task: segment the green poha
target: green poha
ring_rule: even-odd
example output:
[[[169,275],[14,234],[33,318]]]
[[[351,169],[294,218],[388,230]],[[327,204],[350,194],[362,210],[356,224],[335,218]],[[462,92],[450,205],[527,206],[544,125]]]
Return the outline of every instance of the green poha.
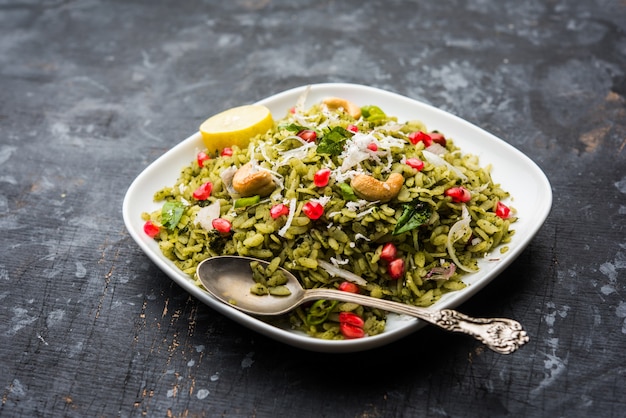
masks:
[[[248,147],[192,161],[183,169],[177,182],[158,191],[153,198],[165,202],[161,210],[143,214],[144,219],[159,227],[155,237],[162,253],[192,278],[199,262],[211,256],[240,255],[271,261],[272,274],[279,265],[294,273],[305,288],[327,287],[340,288],[346,281],[356,284],[358,292],[417,306],[430,306],[446,292],[464,289],[463,275],[477,270],[477,260],[511,239],[515,211],[501,202],[510,195],[491,179],[489,166],[481,167],[477,156],[462,153],[452,139],[428,130],[418,119],[401,122],[375,106],[362,106],[359,118],[339,107],[332,107],[322,102],[307,109],[296,106],[269,131],[252,139]],[[316,337],[330,339],[352,338],[352,334],[343,333],[338,313],[349,311],[363,318],[363,334],[374,335],[384,331],[386,313],[349,303],[319,301],[309,306],[299,308],[289,315],[292,326]],[[270,285],[257,278],[250,286],[260,294],[283,285],[279,281]],[[258,193],[243,193],[239,183],[249,185],[253,175],[259,178]]]

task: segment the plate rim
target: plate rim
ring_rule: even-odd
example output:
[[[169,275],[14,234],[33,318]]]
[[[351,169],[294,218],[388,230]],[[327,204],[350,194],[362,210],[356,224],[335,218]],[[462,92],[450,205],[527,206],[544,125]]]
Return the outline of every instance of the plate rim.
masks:
[[[188,148],[201,143],[201,134],[197,131],[172,147],[143,169],[130,185],[124,197],[122,211],[125,226],[130,235],[148,257],[154,263],[179,286],[208,306],[238,323],[268,337],[289,345],[311,351],[336,353],[363,351],[385,345],[400,339],[416,331],[426,325],[424,321],[392,315],[402,325],[397,328],[387,330],[379,335],[351,340],[325,340],[314,338],[303,333],[280,328],[237,310],[215,299],[183,273],[169,260],[150,247],[150,241],[155,241],[138,231],[134,216],[148,210],[133,209],[133,199],[138,193],[138,189],[162,164]],[[527,247],[544,224],[551,210],[552,204],[552,190],[548,178],[538,165],[529,157],[507,142],[472,123],[453,114],[418,100],[389,91],[370,86],[350,83],[318,83],[299,86],[275,94],[254,103],[258,104],[279,106],[288,100],[291,106],[283,107],[285,111],[296,103],[293,97],[298,97],[308,88],[310,93],[335,92],[340,90],[371,94],[419,107],[447,120],[453,121],[503,147],[532,171],[533,177],[542,190],[541,206],[535,215],[534,220],[526,229],[526,239],[516,245],[488,272],[486,277],[462,290],[446,294],[447,298],[433,305],[438,309],[453,308],[469,299],[503,272]],[[176,167],[177,176],[180,172],[182,167]],[[481,167],[486,163],[481,158]],[[335,94],[325,93],[326,97]]]

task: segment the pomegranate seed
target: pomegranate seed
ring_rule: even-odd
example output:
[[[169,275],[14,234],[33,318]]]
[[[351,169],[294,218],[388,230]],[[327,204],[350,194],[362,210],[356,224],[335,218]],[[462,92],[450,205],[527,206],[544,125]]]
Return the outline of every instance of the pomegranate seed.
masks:
[[[197,188],[193,193],[193,197],[198,200],[204,200],[208,199],[211,195],[213,186],[211,182],[207,182]]]
[[[356,125],[350,124],[349,124],[346,129],[351,132],[356,133],[360,130],[359,129]]]
[[[288,215],[289,211],[289,207],[284,204],[280,203],[273,206],[270,210],[270,214],[273,219],[276,219],[284,215]]]
[[[432,141],[441,145],[445,147],[447,142],[443,134],[436,132],[432,132],[428,134],[432,140]]]
[[[305,141],[310,143],[311,142],[315,142],[316,138],[317,140],[317,135],[316,131],[312,130],[302,130],[296,135]]]
[[[341,333],[344,337],[348,339],[353,339],[365,337],[365,333],[363,329],[348,323],[340,323],[339,325]]]
[[[216,218],[212,220],[212,225],[218,232],[223,233],[227,233],[231,231],[231,226],[232,228],[231,222],[226,219],[222,218]]]
[[[329,184],[329,179],[331,174],[331,170],[328,168],[324,168],[319,170],[314,174],[314,184],[318,187],[324,187]]]
[[[324,211],[323,206],[318,202],[310,201],[305,203],[302,209],[306,216],[313,220],[319,219],[322,215]]]
[[[151,221],[146,221],[143,227],[144,231],[149,237],[153,238],[157,235],[159,234],[160,230],[159,226],[158,226]]]
[[[413,132],[408,135],[409,139],[412,144],[416,144],[420,142],[423,142],[426,148],[432,144],[432,138],[428,134],[421,131],[416,131],[418,132]]]
[[[419,171],[421,171],[424,167],[424,162],[417,158],[410,158],[406,160],[406,164],[411,167]]]
[[[210,158],[210,156],[204,152],[199,152],[197,155],[197,162],[199,167],[202,168],[205,161],[209,160]]]
[[[221,155],[221,156],[228,157],[226,156],[231,156],[233,155],[233,151],[232,148],[228,147],[226,147],[222,150]]]
[[[385,244],[384,243],[381,253],[380,258],[385,261],[390,262],[397,258],[397,251],[396,247],[393,243],[389,242]]]
[[[377,144],[372,142],[373,143],[368,144],[367,147],[370,150],[374,152],[375,152],[379,149],[378,148]]]
[[[503,219],[506,219],[510,217],[511,211],[509,207],[504,204],[500,202],[497,202],[495,213],[496,215],[497,216]]]
[[[346,281],[344,281],[339,285],[338,290],[343,291],[351,293],[359,293],[359,287],[354,283]]]
[[[465,203],[471,201],[471,194],[468,190],[461,186],[453,187],[447,190],[443,193],[447,196],[451,197],[453,202],[461,203]]]
[[[362,328],[364,325],[364,320],[359,316],[352,312],[340,312],[339,315],[339,322],[352,325],[356,327]]]
[[[289,111],[291,114],[295,114],[296,110],[295,106],[294,105],[293,107],[291,107]]]
[[[388,266],[388,272],[391,278],[393,279],[397,279],[401,278],[404,273],[404,260],[401,258],[397,258],[390,262]]]

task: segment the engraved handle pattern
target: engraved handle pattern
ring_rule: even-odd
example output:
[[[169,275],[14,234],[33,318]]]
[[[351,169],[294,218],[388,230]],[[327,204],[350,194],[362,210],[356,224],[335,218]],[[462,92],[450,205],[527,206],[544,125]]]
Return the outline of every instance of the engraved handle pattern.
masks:
[[[504,354],[509,354],[515,351],[522,345],[529,341],[528,335],[522,328],[521,324],[517,321],[505,318],[473,318],[456,311],[447,309],[432,313],[432,323],[450,331],[461,332],[473,336],[485,344],[494,351]]]

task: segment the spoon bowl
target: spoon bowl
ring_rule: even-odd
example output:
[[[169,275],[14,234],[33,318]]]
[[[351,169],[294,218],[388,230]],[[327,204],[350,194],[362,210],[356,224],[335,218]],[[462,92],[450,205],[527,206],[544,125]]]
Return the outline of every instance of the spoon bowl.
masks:
[[[314,289],[304,289],[294,275],[281,267],[279,268],[287,279],[286,286],[291,294],[284,296],[260,295],[250,292],[254,283],[251,262],[255,261],[265,265],[270,264],[266,261],[243,256],[218,256],[204,260],[198,265],[196,273],[203,286],[212,296],[236,309],[254,315],[265,316],[282,315],[308,301],[324,299],[355,303],[392,312],[413,316],[449,331],[460,332],[470,335],[481,341],[494,351],[504,354],[511,354],[530,339],[519,322],[504,318],[473,318],[450,309],[434,310],[412,306],[401,303],[333,289],[320,288]]]
[[[251,262],[255,261],[267,265],[266,261],[252,258],[236,256],[220,256],[207,259],[200,263],[197,268],[198,277],[207,291],[222,302],[232,305],[234,308],[253,315],[268,315],[272,316],[286,314],[300,304],[305,295],[305,291],[295,276],[285,269],[280,268],[287,280],[286,286],[292,294],[288,296],[282,296],[266,295],[260,296],[251,292],[251,288],[253,284]]]

